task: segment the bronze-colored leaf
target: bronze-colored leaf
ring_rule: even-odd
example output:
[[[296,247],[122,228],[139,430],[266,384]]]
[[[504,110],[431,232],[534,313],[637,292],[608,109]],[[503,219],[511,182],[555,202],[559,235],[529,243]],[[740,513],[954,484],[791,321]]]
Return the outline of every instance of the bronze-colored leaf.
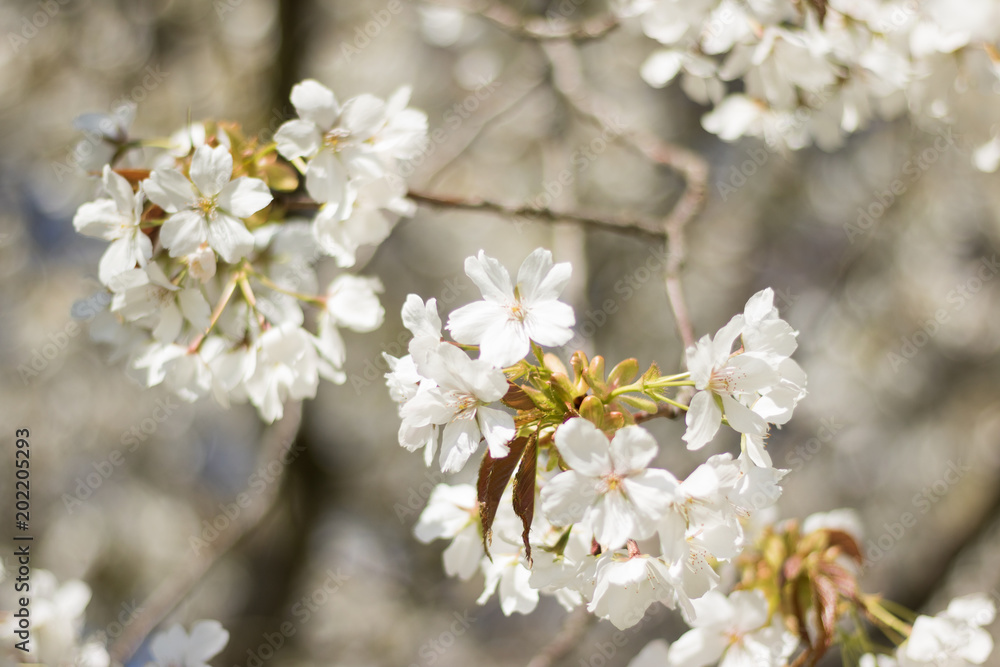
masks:
[[[864,563],[864,558],[860,546],[852,535],[844,531],[828,529],[829,541],[830,546],[834,546],[839,547],[842,552],[847,555],[860,565]]]
[[[831,580],[822,576],[818,576],[813,579],[813,588],[818,615],[823,633],[823,642],[822,646],[824,650],[832,645],[836,630],[838,594],[836,588]]]
[[[477,491],[484,549],[489,558],[489,547],[492,537],[492,526],[500,500],[506,487],[520,460],[528,441],[528,437],[517,437],[509,443],[510,451],[506,457],[495,459],[487,451],[482,461],[477,482]]]
[[[500,399],[507,406],[517,410],[531,410],[535,408],[535,404],[531,399],[528,394],[517,385],[508,381],[508,392]]]
[[[537,452],[537,439],[531,436],[525,449],[515,478],[513,500],[515,514],[521,519],[523,528],[522,540],[526,550],[526,556],[530,566],[532,561],[531,548],[529,541],[529,534],[534,512],[536,480]]]

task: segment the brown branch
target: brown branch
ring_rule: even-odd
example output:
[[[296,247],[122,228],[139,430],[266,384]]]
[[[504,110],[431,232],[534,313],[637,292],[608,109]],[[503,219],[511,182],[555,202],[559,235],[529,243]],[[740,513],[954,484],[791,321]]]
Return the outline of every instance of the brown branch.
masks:
[[[588,612],[586,606],[581,606],[566,617],[562,628],[552,641],[530,660],[527,667],[550,667],[562,658],[569,654],[573,649],[579,645],[587,629],[596,617]]]
[[[252,498],[251,502],[214,541],[205,546],[202,553],[187,561],[183,567],[165,580],[148,596],[141,606],[142,611],[132,623],[128,624],[109,650],[113,663],[124,664],[133,656],[150,632],[185,599],[219,559],[256,528],[273,507],[277,499],[287,465],[283,465],[281,472],[262,492],[243,491]],[[302,419],[302,402],[295,401],[286,405],[284,418],[269,428],[263,436],[258,459],[258,469],[276,460],[280,461],[296,438]]]
[[[599,39],[613,31],[620,25],[617,17],[610,15],[601,16],[578,22],[569,21],[562,18],[554,19],[539,17],[525,17],[513,9],[500,3],[491,1],[474,3],[460,0],[430,0],[431,4],[458,9],[481,17],[520,39],[541,41],[550,40],[568,40],[579,42]]]
[[[686,413],[673,405],[667,404],[661,404],[656,411],[639,411],[632,414],[636,424],[638,424],[660,417],[671,419],[675,419]]]
[[[694,332],[681,283],[681,275],[686,255],[685,230],[688,223],[701,212],[705,204],[709,171],[707,162],[695,152],[680,146],[664,142],[650,132],[639,130],[627,130],[617,134],[618,138],[637,150],[654,163],[669,167],[685,179],[685,190],[662,224],[668,243],[668,258],[665,273],[665,287],[680,335],[686,347],[694,344]],[[564,41],[541,44],[552,66],[556,89],[579,115],[603,127],[615,127],[621,125],[619,118],[620,110],[614,102],[588,88],[584,79],[578,51],[572,43]]]
[[[497,213],[506,216],[547,220],[551,222],[564,221],[573,222],[589,228],[613,231],[617,233],[630,234],[648,238],[663,239],[666,233],[651,221],[640,219],[628,219],[596,216],[555,210],[527,205],[512,205],[479,198],[462,198],[446,195],[440,195],[410,190],[408,197],[417,203],[435,207]]]

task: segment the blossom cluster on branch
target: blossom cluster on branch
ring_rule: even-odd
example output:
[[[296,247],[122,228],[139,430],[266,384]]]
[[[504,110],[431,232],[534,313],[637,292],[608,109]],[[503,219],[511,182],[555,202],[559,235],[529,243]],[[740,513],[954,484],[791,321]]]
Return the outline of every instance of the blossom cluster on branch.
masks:
[[[846,650],[873,647],[861,618],[901,644],[899,664],[916,664],[943,651],[981,662],[989,652],[980,629],[992,601],[956,601],[955,621],[919,620],[909,626],[898,607],[860,591],[860,530],[852,514],[841,512],[773,525],[767,520],[787,471],[774,467],[765,445],[770,426],[786,423],[805,394],[806,375],[792,358],[798,333],[778,315],[771,289],[760,291],[715,336],[705,336],[686,351],[688,371],[664,375],[655,364],[641,374],[637,360],[626,359],[607,372],[603,358],[573,353],[568,365],[544,348],[562,346],[572,338],[573,310],[557,299],[572,273],[569,264],[554,264],[550,252],[539,248],[525,259],[514,282],[505,267],[482,252],[466,260],[465,270],[484,298],[451,312],[445,327],[454,340],[444,340],[436,302],[410,294],[403,308],[403,322],[413,335],[406,357],[386,357],[391,369],[385,379],[400,413],[399,443],[447,473],[459,473],[485,441],[476,484],[437,485],[414,529],[419,541],[450,540],[442,558],[446,573],[467,580],[481,570],[485,583],[480,605],[496,595],[503,613],[532,613],[542,595],[552,596],[568,611],[581,607],[623,629],[636,625],[655,602],[677,610],[693,628],[668,648],[657,641],[632,662],[634,667],[660,665],[813,664],[835,644]],[[682,480],[654,464],[659,444],[640,423],[665,410],[685,412],[687,449],[702,449],[725,425],[740,434],[740,452],[713,455]],[[953,640],[964,632],[977,641],[972,649]],[[737,582],[727,596],[725,580]]]
[[[114,161],[145,145],[161,149],[148,169],[90,165],[101,170],[101,197],[80,206],[72,222],[79,233],[111,242],[100,260],[98,277],[112,295],[109,309],[95,320],[91,335],[110,344],[147,386],[163,384],[188,402],[210,394],[222,405],[249,400],[268,423],[281,417],[284,400],[314,397],[320,377],[342,384],[345,347],[339,329],[369,332],[381,326],[385,313],[379,301],[380,280],[343,271],[325,286],[319,286],[315,266],[320,257],[329,256],[344,270],[355,265],[357,249],[384,241],[398,217],[414,212],[398,167],[423,147],[428,133],[425,113],[408,107],[409,89],[403,87],[386,102],[367,93],[339,104],[331,90],[308,79],[292,88],[291,100],[300,117],[279,127],[274,142],[262,144],[232,123],[193,124],[165,140],[131,140],[121,126],[104,135],[105,142],[116,148],[99,156]],[[303,186],[316,213],[311,221],[290,215],[295,194]],[[315,309],[315,331],[308,331],[302,305]],[[99,126],[99,120],[87,117],[83,124]]]
[[[662,87],[679,78],[681,87],[691,99],[714,108],[702,118],[703,128],[729,142],[744,136],[761,137],[774,147],[797,149],[814,143],[829,151],[840,146],[845,136],[865,128],[875,118],[889,119],[908,114],[919,123],[952,123],[957,97],[970,88],[995,86],[1000,72],[1000,56],[995,46],[1000,34],[1000,14],[994,2],[949,3],[941,1],[820,0],[815,2],[708,0],[620,0],[615,4],[620,18],[637,17],[645,34],[662,45],[641,65],[641,77],[652,86]],[[987,143],[975,163],[991,172],[1000,160],[1000,139]]]

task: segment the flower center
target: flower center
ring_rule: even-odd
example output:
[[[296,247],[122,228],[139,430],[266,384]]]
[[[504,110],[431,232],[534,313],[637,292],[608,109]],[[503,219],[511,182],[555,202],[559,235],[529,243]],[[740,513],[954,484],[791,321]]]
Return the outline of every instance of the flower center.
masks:
[[[707,388],[716,393],[734,394],[738,392],[738,386],[740,381],[746,378],[746,372],[739,368],[731,366],[723,366],[725,367],[713,369]]]
[[[527,310],[519,301],[515,301],[509,308],[509,312],[512,320],[523,323],[528,314]]]
[[[195,208],[200,211],[207,218],[214,218],[217,205],[214,197],[201,197],[196,203]]]
[[[348,130],[341,128],[332,129],[324,135],[324,145],[328,147],[335,152],[339,150],[341,146],[350,135]]]

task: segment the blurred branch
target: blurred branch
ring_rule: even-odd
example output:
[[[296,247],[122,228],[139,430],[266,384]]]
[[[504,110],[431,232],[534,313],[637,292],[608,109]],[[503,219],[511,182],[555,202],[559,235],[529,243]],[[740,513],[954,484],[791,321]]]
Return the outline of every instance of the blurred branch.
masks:
[[[686,347],[694,344],[694,334],[681,283],[681,274],[686,255],[685,230],[688,223],[701,212],[705,204],[709,169],[707,162],[695,152],[680,146],[664,142],[649,131],[623,131],[618,137],[655,163],[666,166],[681,174],[685,181],[685,190],[662,224],[669,248],[666,270],[665,287],[680,335]],[[578,50],[571,42],[543,42],[542,47],[552,66],[555,87],[578,114],[603,127],[614,127],[622,124],[619,118],[620,110],[615,103],[587,87],[584,79]]]
[[[458,9],[483,18],[520,39],[537,40],[570,40],[579,42],[600,39],[620,26],[617,17],[610,15],[601,16],[579,22],[572,22],[561,18],[526,17],[509,7],[497,2],[471,2],[463,0],[428,0],[429,4]]]
[[[589,613],[586,606],[581,606],[567,616],[562,628],[552,641],[530,660],[527,667],[550,667],[567,655],[579,644],[588,628],[596,618],[593,614]]]
[[[685,413],[675,406],[667,404],[659,406],[656,411],[641,411],[635,412],[632,416],[636,424],[639,424],[657,418],[661,418],[675,419]]]
[[[186,561],[183,568],[161,583],[140,606],[142,611],[132,623],[128,624],[109,650],[113,662],[124,664],[132,657],[152,630],[186,598],[217,561],[258,526],[274,505],[279,495],[287,465],[283,465],[279,476],[261,492],[242,492],[252,498],[250,505],[233,520],[228,528],[220,533],[218,538],[207,545],[202,553]],[[284,418],[268,429],[262,438],[257,469],[279,459],[296,439],[302,420],[302,402],[294,401],[286,405]]]
[[[455,133],[448,139],[448,144],[456,146],[450,153],[440,152],[436,161],[432,161],[425,170],[427,175],[422,181],[430,187],[436,184],[440,175],[467,151],[490,125],[511,111],[520,107],[522,102],[532,94],[544,82],[541,73],[533,73],[515,86],[508,85],[504,90],[505,95],[498,99],[493,107],[480,119],[471,119],[462,125],[462,134]]]
[[[665,232],[651,221],[639,219],[625,219],[594,216],[523,205],[512,205],[479,198],[463,198],[447,195],[440,195],[410,190],[407,196],[418,203],[434,207],[499,213],[504,216],[519,218],[530,218],[554,222],[559,221],[568,221],[577,223],[585,227],[660,239],[664,238]]]

